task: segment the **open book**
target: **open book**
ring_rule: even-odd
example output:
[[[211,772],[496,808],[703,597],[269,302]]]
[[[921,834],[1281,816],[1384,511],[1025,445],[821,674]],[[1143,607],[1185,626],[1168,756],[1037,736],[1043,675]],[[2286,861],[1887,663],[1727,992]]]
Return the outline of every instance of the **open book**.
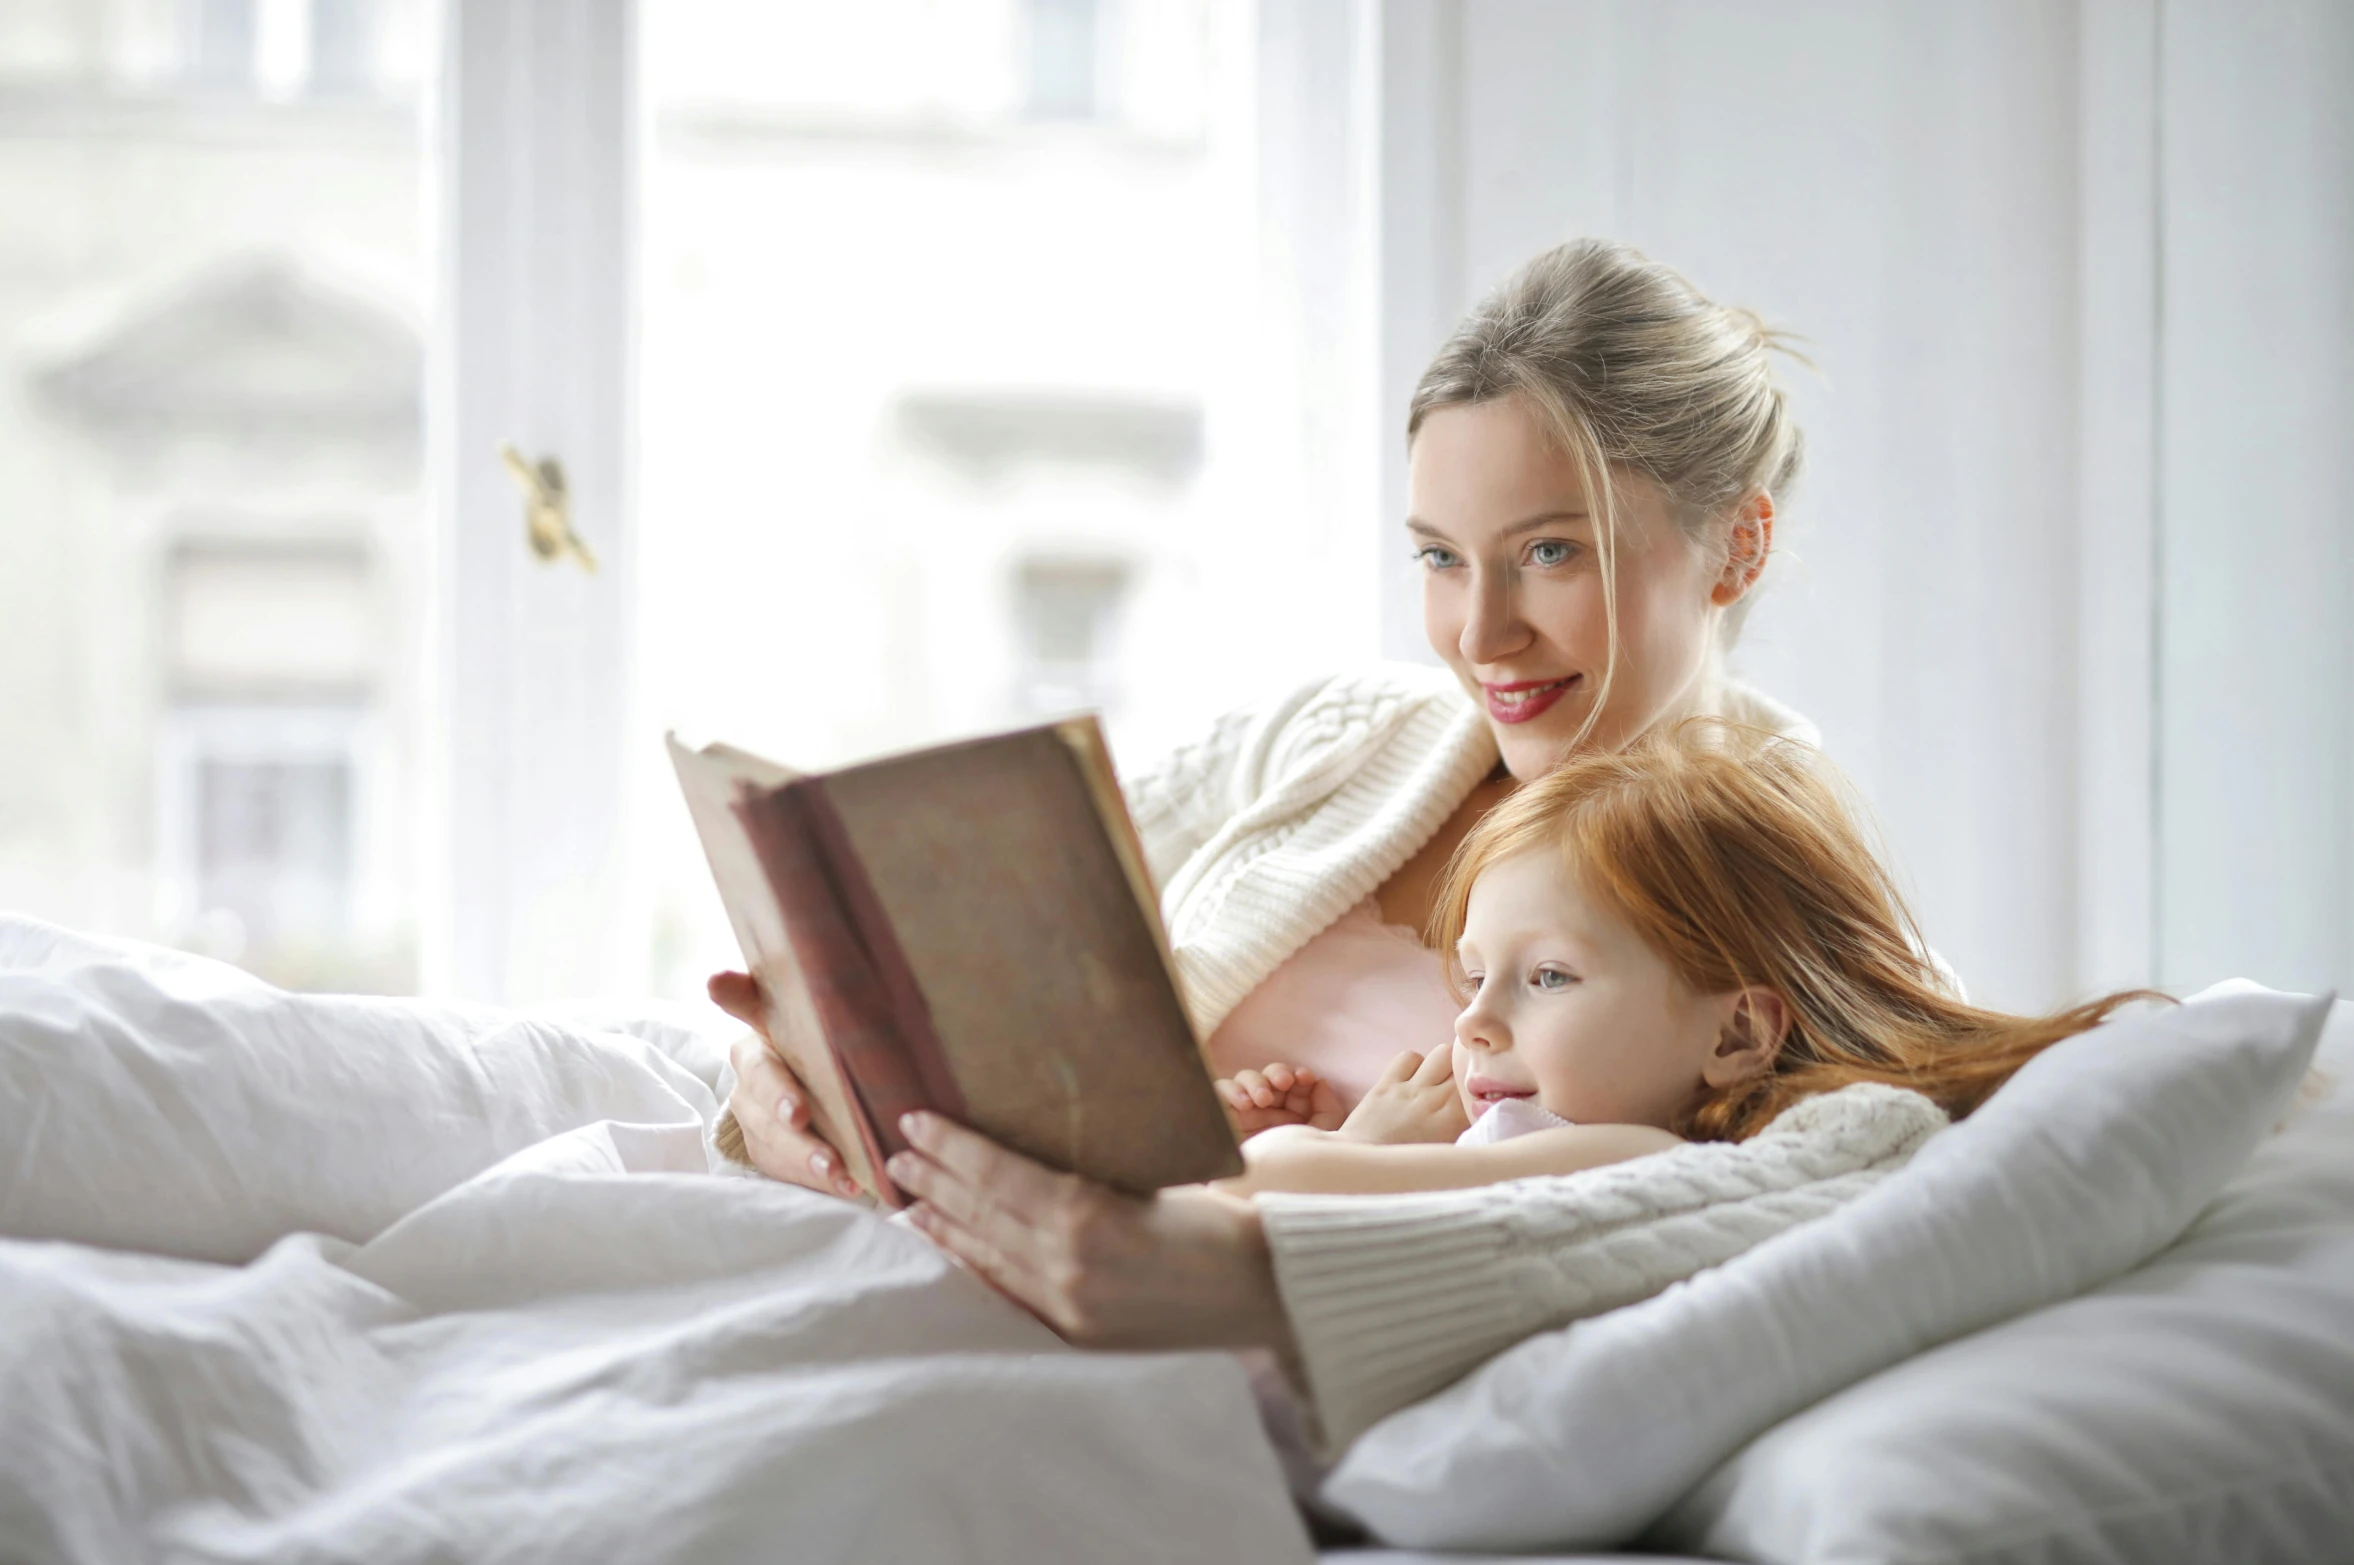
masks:
[[[1088,717],[888,758],[828,774],[802,775],[723,745],[692,751],[671,737],[669,751],[744,956],[764,995],[767,1034],[809,1092],[812,1128],[839,1150],[855,1182],[886,1205],[904,1205],[882,1163],[905,1145],[897,1121],[909,1109],[933,1109],[1043,1163],[1136,1193],[1240,1173],[1240,1157],[1180,995],[1151,880],[1095,719]],[[733,1121],[721,1125],[722,1150],[742,1156]]]

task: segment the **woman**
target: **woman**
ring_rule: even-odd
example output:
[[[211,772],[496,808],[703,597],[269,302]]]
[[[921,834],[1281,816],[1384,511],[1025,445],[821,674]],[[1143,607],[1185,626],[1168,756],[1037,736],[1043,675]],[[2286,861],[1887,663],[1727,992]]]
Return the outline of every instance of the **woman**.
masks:
[[[1625,248],[1583,240],[1537,256],[1471,314],[1425,373],[1410,406],[1410,545],[1423,570],[1425,630],[1447,671],[1393,668],[1323,681],[1261,710],[1236,715],[1129,787],[1194,1015],[1222,1076],[1279,1062],[1308,1066],[1353,1098],[1397,1052],[1448,1036],[1454,1013],[1438,955],[1420,945],[1444,866],[1473,825],[1516,786],[1578,753],[1618,747],[1657,724],[1703,713],[1811,738],[1801,720],[1726,678],[1721,663],[1771,553],[1776,501],[1798,477],[1802,445],[1767,361],[1775,339],[1752,314],[1711,304],[1680,277]],[[1328,1203],[1184,1189],[1139,1201],[1042,1168],[936,1116],[915,1116],[892,1176],[917,1199],[915,1222],[1075,1343],[1111,1347],[1274,1347],[1326,1412],[1330,1438],[1427,1388],[1479,1334],[1455,1328],[1481,1307],[1480,1189],[1392,1213],[1377,1196],[1337,1213]],[[736,1048],[733,1109],[758,1168],[812,1188],[849,1188],[835,1152],[808,1134],[804,1096],[772,1051],[750,1037]],[[750,979],[720,974],[712,997],[747,1022],[759,1013]]]

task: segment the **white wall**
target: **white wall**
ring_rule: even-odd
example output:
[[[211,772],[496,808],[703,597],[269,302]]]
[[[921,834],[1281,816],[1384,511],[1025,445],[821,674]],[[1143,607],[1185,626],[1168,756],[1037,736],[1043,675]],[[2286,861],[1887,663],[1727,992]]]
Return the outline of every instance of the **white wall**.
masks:
[[[2160,963],[2170,984],[2243,971],[2297,987],[2354,986],[2354,630],[2348,627],[2349,584],[2354,584],[2354,92],[2354,9],[2339,0],[2171,0],[2163,7],[2161,496]]]
[[[2075,932],[2072,799],[2075,345],[2071,335],[2076,211],[2073,146],[2072,18],[2066,9],[2029,3],[1963,8],[1826,3],[1755,6],[1732,0],[1474,0],[1426,9],[1456,28],[1459,252],[1441,278],[1452,297],[1432,322],[1452,316],[1525,255],[1575,233],[1620,237],[1684,271],[1713,296],[1747,305],[1809,338],[1817,371],[1789,370],[1813,469],[1784,516],[1785,568],[1753,620],[1737,666],[1820,723],[1830,748],[1877,803],[1932,940],[1986,999],[2025,1005],[2071,988]],[[1401,352],[1390,389],[1398,409],[1418,363]]]
[[[2190,982],[2229,968],[2308,983],[2347,969],[2345,642],[2326,606],[2344,566],[2345,483],[2346,357],[2314,354],[2313,340],[2347,330],[2345,118],[2346,12],[2322,1],[2257,8],[2144,0],[1899,7],[1848,0],[1387,0],[1383,11],[1383,419],[1398,430],[1414,376],[1458,312],[1521,258],[1576,233],[1620,237],[1809,339],[1816,368],[1788,371],[1812,469],[1785,515],[1783,568],[1735,661],[1751,678],[1810,714],[1876,805],[1931,939],[1988,1003],[2026,1007],[2153,976],[2154,882],[2168,882],[2164,978]],[[2270,466],[2260,496],[2281,522],[2241,562],[2257,584],[2304,559],[2302,597],[2273,614],[2248,591],[2217,596],[2174,541],[2191,515],[2226,503],[2216,475],[2281,453],[2286,426],[2305,432],[2295,462]],[[2189,754],[2256,670],[2297,664],[2330,671],[2239,721],[2273,724],[2279,782],[2250,802],[2246,768],[2210,755],[2208,784]],[[2206,679],[2166,699],[2165,873],[2152,874],[2151,569],[2158,510],[2168,517],[2167,669],[2199,662]],[[2166,319],[2190,320],[2156,380],[2157,98],[2167,102],[2167,181],[2213,188],[2232,208],[2210,219],[2169,208]],[[2203,393],[2238,408],[2239,443],[2184,464],[2188,430],[2221,418],[2177,387],[2194,362]],[[2192,296],[2295,301],[2262,335],[2201,318]],[[2271,258],[2255,293],[2202,274],[2253,247]],[[1386,645],[1420,649],[1404,584],[1387,600]],[[2163,403],[2169,458],[2161,503],[2151,485],[2153,409]],[[2300,370],[2244,401],[2246,370],[2294,357]],[[1391,444],[1384,523],[1403,513],[1403,461]],[[2214,831],[2217,810],[2293,824]],[[2186,650],[2191,635],[2234,642],[2232,660]]]

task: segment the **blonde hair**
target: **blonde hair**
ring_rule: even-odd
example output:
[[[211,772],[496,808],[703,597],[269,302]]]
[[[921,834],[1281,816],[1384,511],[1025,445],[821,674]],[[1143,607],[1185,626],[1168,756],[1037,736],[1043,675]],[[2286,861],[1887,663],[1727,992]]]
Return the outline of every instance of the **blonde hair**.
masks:
[[[1407,432],[1410,443],[1434,410],[1520,397],[1576,467],[1594,514],[1610,660],[1574,748],[1585,743],[1609,696],[1617,659],[1615,482],[1635,474],[1662,490],[1680,527],[1695,540],[1753,495],[1787,495],[1803,467],[1803,440],[1770,367],[1771,350],[1789,351],[1789,340],[1748,310],[1714,304],[1678,273],[1623,245],[1584,238],[1557,246],[1522,265],[1470,313],[1427,367],[1410,402]],[[1725,638],[1736,637],[1750,602],[1746,595],[1727,612]]]
[[[1950,994],[1894,884],[1852,816],[1835,775],[1814,751],[1798,742],[1708,719],[1690,719],[1637,740],[1623,751],[1574,757],[1490,810],[1456,853],[1434,912],[1433,931],[1459,993],[1467,986],[1456,956],[1474,881],[1492,864],[1535,851],[1559,852],[1581,888],[1634,930],[1694,994],[1713,995],[1759,985],[1779,995],[1789,1010],[1787,1030],[1770,1071],[1722,1089],[1700,1088],[1671,1129],[1693,1140],[1743,1140],[1799,1099],[1865,1080],[1919,1090],[1957,1118],[1972,1111],[2028,1060],[2052,1043],[2089,1029],[2147,990],[2118,993],[2044,1017],[2022,1017],[1970,1006]]]

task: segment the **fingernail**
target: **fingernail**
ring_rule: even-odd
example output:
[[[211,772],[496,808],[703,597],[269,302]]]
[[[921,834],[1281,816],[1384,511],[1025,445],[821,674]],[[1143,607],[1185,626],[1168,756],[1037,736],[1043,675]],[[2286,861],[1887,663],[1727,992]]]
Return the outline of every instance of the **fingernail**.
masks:
[[[920,1112],[910,1111],[900,1116],[899,1127],[902,1134],[912,1141],[919,1139],[923,1126],[923,1117]]]
[[[902,1180],[914,1170],[917,1161],[912,1155],[902,1152],[887,1159],[886,1168],[893,1178]]]
[[[860,1193],[859,1188],[854,1181],[845,1176],[835,1179],[835,1189],[842,1195],[848,1197],[855,1197]]]
[[[821,1151],[810,1154],[809,1165],[813,1172],[822,1177],[829,1177],[833,1172],[830,1156],[826,1153]]]
[[[781,1119],[790,1121],[797,1107],[796,1101],[790,1094],[779,1098],[776,1107],[776,1114]]]

